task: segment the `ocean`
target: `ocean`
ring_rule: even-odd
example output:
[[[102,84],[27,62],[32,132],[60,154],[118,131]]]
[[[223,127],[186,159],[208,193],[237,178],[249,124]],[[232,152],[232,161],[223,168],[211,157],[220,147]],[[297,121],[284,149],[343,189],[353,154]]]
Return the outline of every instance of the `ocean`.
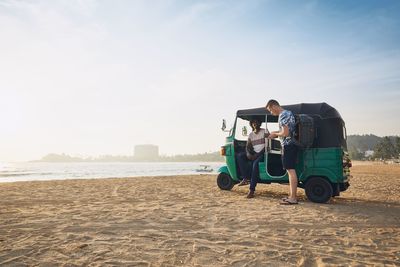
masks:
[[[128,162],[109,162],[105,163],[93,162],[56,163],[38,162],[21,162],[17,163],[0,163],[0,182],[35,181],[73,179],[87,179],[110,178],[135,177],[144,176],[160,176],[183,175],[190,175],[207,173],[210,174],[217,174],[218,168],[225,164],[222,162]],[[201,165],[208,165],[212,172],[198,172],[197,169],[202,169]]]

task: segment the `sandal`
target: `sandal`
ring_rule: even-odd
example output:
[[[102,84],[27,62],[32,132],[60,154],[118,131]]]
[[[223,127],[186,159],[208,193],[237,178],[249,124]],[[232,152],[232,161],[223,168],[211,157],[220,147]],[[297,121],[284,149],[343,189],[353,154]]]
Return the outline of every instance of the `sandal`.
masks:
[[[243,179],[238,185],[238,186],[242,186],[250,184],[248,183],[250,182],[246,179]]]
[[[279,204],[284,205],[294,205],[298,204],[298,203],[297,199],[296,201],[293,201],[288,199],[284,200],[282,199],[280,203],[279,201]]]

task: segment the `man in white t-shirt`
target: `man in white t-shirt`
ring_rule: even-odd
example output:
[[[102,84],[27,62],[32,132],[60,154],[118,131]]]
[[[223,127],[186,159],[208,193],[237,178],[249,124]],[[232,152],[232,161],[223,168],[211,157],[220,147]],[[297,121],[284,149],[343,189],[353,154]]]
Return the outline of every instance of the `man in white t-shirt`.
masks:
[[[250,189],[247,198],[253,198],[255,190],[259,177],[259,162],[264,161],[265,147],[265,139],[269,134],[268,130],[262,129],[260,120],[255,119],[250,120],[250,125],[253,130],[249,135],[246,146],[246,152],[239,154],[238,159],[239,168],[241,175],[242,181],[238,184],[241,186],[249,184],[248,178],[250,177]],[[249,171],[248,161],[251,161],[251,168]]]

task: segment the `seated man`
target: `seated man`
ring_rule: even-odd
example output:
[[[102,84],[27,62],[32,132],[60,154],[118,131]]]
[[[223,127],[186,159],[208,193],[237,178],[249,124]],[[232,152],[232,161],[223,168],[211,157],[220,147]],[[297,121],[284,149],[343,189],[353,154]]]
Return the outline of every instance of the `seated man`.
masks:
[[[250,198],[254,197],[255,188],[259,178],[259,162],[264,161],[265,147],[265,139],[269,134],[268,130],[261,129],[261,122],[255,118],[250,121],[250,125],[253,131],[249,135],[246,146],[246,152],[240,153],[237,159],[242,180],[239,184],[239,186],[247,185],[249,183],[248,178],[250,178],[250,190],[246,198]],[[248,164],[249,160],[251,163],[251,168],[250,170]]]

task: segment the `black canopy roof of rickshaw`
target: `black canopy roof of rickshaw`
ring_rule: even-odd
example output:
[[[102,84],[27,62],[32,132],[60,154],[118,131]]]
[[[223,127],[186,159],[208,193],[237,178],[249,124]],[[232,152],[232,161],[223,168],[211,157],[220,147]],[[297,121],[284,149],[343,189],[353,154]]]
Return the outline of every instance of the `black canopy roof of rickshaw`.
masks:
[[[338,111],[334,108],[326,103],[305,103],[289,105],[283,105],[282,108],[286,110],[289,110],[293,112],[293,114],[305,114],[317,116],[323,119],[336,119],[343,120]],[[265,107],[260,108],[246,109],[237,111],[237,117],[247,120],[253,119],[254,118],[258,118],[262,121],[264,121],[266,115],[273,115],[267,111]]]
[[[303,104],[286,105],[282,106],[283,109],[292,111],[295,114],[305,114],[314,118],[314,123],[316,131],[316,136],[312,147],[342,147],[346,149],[347,146],[345,138],[344,126],[345,124],[338,111],[334,108],[326,103],[301,103]],[[278,122],[278,116],[274,116],[263,107],[254,109],[238,110],[237,113],[237,117],[246,120],[257,119],[263,123],[266,119],[266,115],[269,115],[266,120],[269,122]]]

